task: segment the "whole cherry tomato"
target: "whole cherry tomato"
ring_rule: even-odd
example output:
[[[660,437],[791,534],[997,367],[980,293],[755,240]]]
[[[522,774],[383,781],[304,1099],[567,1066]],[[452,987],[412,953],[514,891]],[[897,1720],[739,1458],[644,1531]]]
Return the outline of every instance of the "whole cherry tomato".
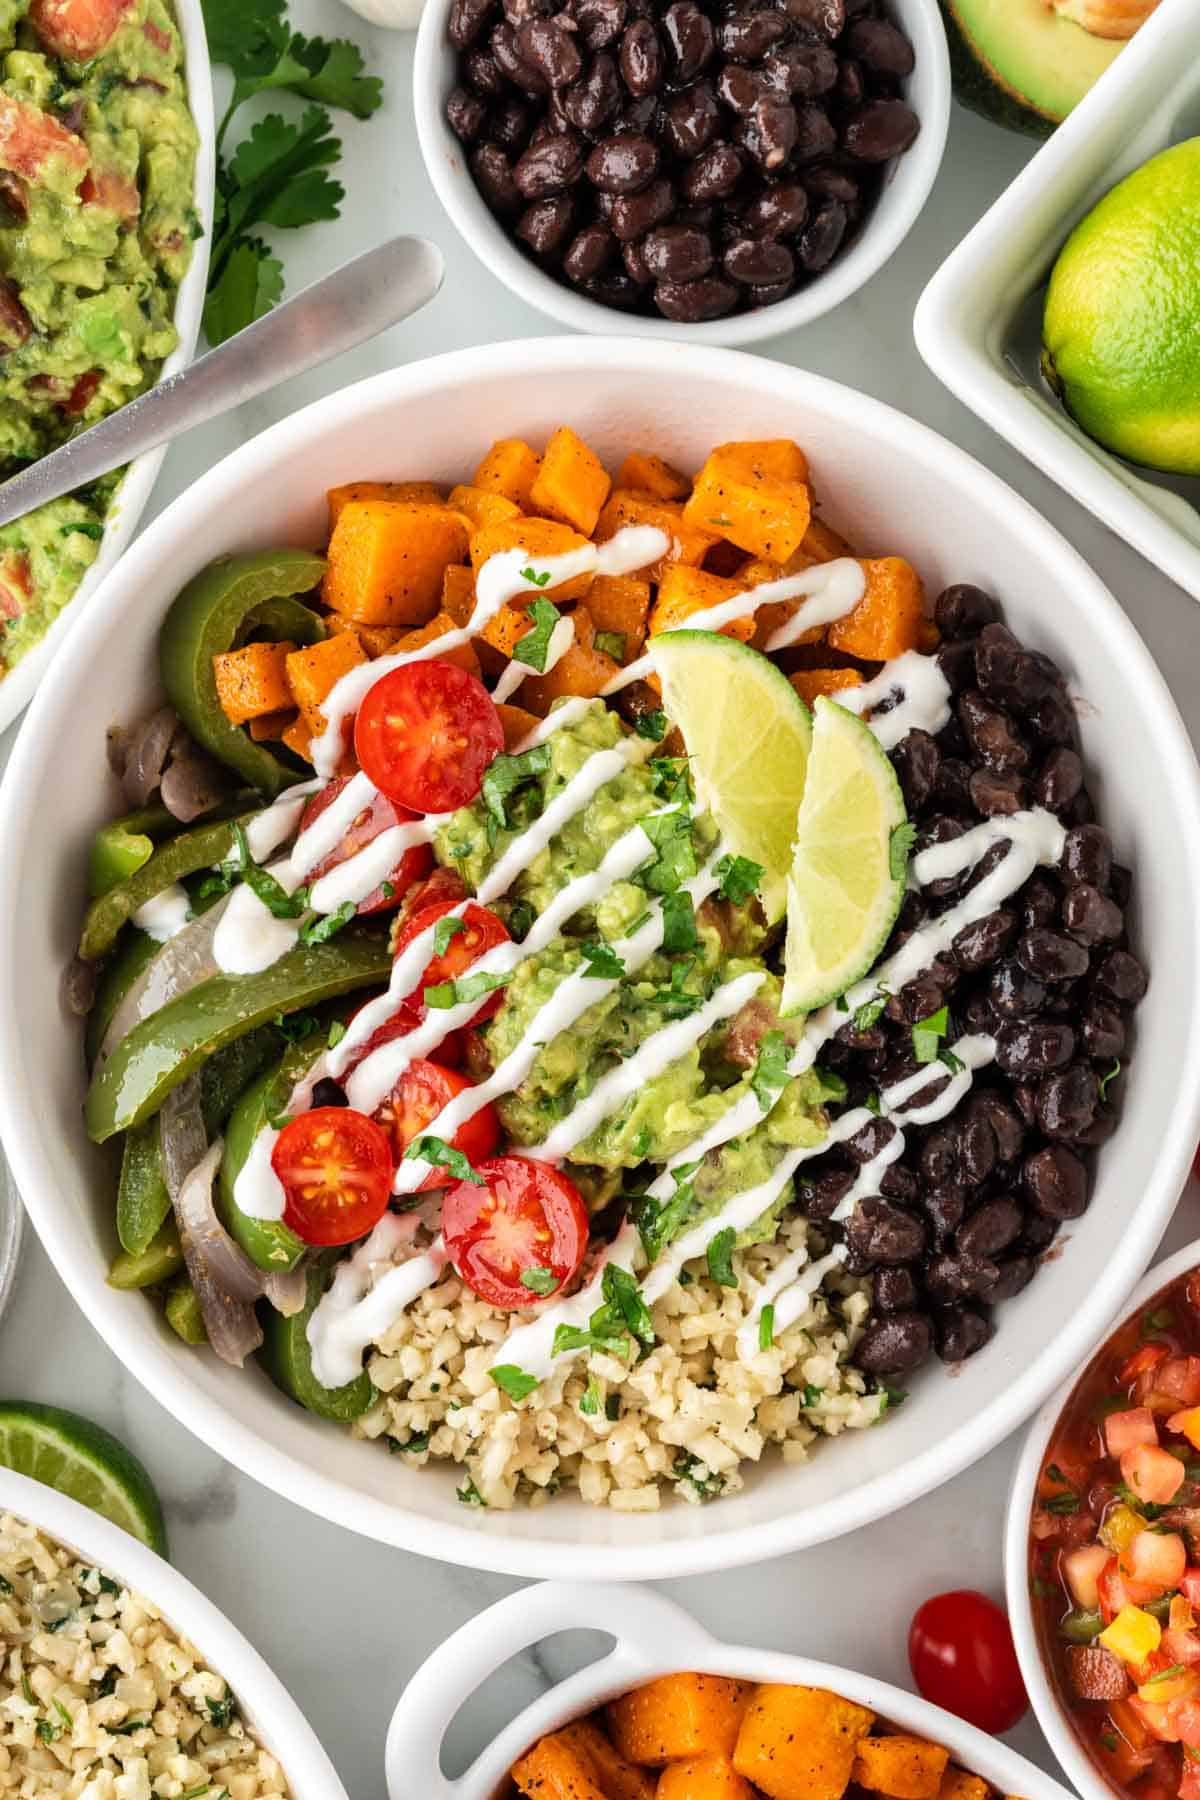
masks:
[[[986,1595],[974,1590],[953,1590],[928,1599],[915,1613],[909,1632],[908,1651],[910,1665],[918,1690],[927,1699],[993,1735],[1004,1732],[1016,1725],[1029,1706],[1006,1613]]]

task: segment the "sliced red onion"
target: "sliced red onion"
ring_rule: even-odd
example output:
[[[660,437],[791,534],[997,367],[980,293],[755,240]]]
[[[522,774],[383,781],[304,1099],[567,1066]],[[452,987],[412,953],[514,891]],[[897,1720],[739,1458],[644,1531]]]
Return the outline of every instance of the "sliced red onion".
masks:
[[[83,1017],[89,1013],[94,1003],[98,979],[98,967],[96,963],[87,961],[75,956],[64,971],[62,986],[62,998],[67,1009],[76,1016]]]
[[[173,708],[163,707],[128,733],[126,757],[122,780],[127,799],[133,808],[145,806],[159,786],[178,720]]]
[[[263,1273],[263,1293],[274,1309],[285,1317],[293,1317],[304,1309],[307,1298],[307,1271],[302,1263],[290,1271],[277,1270]]]
[[[255,1311],[254,1300],[262,1294],[262,1276],[228,1234],[215,1213],[214,1182],[223,1151],[223,1140],[217,1139],[171,1194],[188,1276],[196,1294],[211,1348],[220,1359],[239,1368],[264,1339]],[[181,1142],[194,1130],[189,1120],[180,1125]],[[165,1144],[173,1128],[163,1121],[164,1163],[166,1159]],[[168,1190],[173,1178],[167,1173]]]
[[[161,797],[164,805],[173,817],[186,824],[214,807],[225,795],[225,785],[218,764],[198,749],[189,739],[182,751],[174,751],[161,776]]]
[[[228,903],[227,895],[162,945],[124,995],[106,1031],[97,1060],[97,1067],[101,1066],[115,1047],[137,1024],[171,1000],[219,972],[213,952],[213,943],[217,925]]]

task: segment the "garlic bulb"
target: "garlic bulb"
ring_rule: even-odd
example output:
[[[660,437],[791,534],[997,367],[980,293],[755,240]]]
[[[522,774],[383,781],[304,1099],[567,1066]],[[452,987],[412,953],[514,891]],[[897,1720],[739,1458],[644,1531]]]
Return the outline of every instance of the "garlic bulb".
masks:
[[[344,4],[365,20],[377,25],[398,30],[413,30],[418,26],[423,9],[424,0],[344,0]]]
[[[1061,17],[1071,20],[1093,35],[1109,39],[1129,39],[1154,10],[1159,0],[1051,0],[1054,11]]]

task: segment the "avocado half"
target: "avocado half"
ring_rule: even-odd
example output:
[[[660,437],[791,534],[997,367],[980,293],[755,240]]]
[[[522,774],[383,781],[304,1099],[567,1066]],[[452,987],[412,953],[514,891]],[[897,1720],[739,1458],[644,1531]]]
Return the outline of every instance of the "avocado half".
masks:
[[[948,36],[956,97],[964,104],[1003,125],[1037,136],[1048,136],[1112,63],[1122,47],[1121,41],[1096,37],[1078,24],[1057,14],[1045,0],[941,0]]]

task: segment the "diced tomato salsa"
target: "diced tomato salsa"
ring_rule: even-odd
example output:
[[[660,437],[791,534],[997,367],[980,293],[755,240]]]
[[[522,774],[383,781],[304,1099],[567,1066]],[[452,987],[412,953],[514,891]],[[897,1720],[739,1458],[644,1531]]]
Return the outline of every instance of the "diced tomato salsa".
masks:
[[[1040,1473],[1030,1533],[1030,1590],[1042,1649],[1053,1682],[1085,1748],[1113,1787],[1141,1800],[1200,1800],[1200,1275],[1187,1276],[1167,1286],[1112,1337],[1090,1364],[1068,1401]]]

